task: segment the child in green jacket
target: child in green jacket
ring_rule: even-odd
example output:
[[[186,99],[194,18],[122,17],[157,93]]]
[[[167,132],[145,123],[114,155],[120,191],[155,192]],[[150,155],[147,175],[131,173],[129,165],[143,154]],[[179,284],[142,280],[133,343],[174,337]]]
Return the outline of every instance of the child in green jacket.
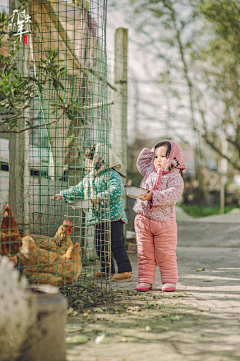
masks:
[[[132,269],[125,247],[125,240],[123,232],[123,225],[127,223],[127,219],[123,203],[122,194],[124,189],[120,174],[122,164],[120,160],[110,148],[103,145],[98,144],[95,146],[91,147],[86,150],[85,155],[86,160],[90,173],[84,177],[82,181],[76,185],[60,192],[61,197],[55,196],[51,198],[55,200],[63,199],[67,202],[71,202],[86,199],[91,199],[93,206],[85,210],[86,216],[85,221],[87,226],[95,225],[96,233],[96,250],[101,262],[101,272],[97,272],[97,277],[104,277],[111,272],[113,281],[128,281],[132,279],[131,273]],[[109,232],[107,232],[109,223],[109,218],[111,223],[111,250],[118,266],[118,274],[115,274],[115,269],[113,260],[111,255],[111,269],[109,269],[109,263],[108,239],[107,239]],[[107,206],[109,201],[110,207]]]

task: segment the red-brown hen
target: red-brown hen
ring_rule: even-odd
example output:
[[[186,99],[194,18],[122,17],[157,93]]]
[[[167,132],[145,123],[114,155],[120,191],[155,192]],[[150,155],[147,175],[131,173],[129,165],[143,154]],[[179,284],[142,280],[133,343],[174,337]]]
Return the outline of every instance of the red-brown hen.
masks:
[[[3,218],[0,231],[1,255],[9,256],[10,254],[10,259],[16,266],[17,262],[17,255],[22,244],[17,224],[12,212],[9,208],[9,204],[6,204],[6,208],[4,214],[4,218]]]

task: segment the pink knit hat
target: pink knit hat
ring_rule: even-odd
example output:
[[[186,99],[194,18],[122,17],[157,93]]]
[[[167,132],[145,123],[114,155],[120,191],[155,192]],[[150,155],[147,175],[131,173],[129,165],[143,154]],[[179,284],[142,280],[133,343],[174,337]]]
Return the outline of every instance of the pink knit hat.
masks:
[[[153,186],[153,191],[155,188],[155,190],[159,189],[159,187],[161,180],[163,174],[165,174],[169,173],[175,168],[183,170],[187,168],[186,167],[184,160],[183,162],[182,154],[180,146],[176,143],[172,141],[168,140],[164,140],[163,142],[169,142],[171,145],[171,150],[169,156],[168,155],[168,160],[166,164],[165,169],[159,169],[157,172],[158,176]]]

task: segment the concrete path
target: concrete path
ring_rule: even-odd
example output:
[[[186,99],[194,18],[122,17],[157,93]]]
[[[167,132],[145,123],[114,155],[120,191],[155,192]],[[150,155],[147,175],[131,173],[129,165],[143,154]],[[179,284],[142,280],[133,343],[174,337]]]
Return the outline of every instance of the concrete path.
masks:
[[[178,222],[178,246],[197,247],[240,247],[240,213],[237,214],[231,214],[217,215],[213,216],[194,219]]]
[[[214,222],[206,222],[206,219],[191,222],[193,226],[188,222],[179,223],[179,239],[177,251],[179,274],[179,281],[176,293],[161,293],[161,282],[158,268],[156,272],[156,279],[152,292],[136,294],[134,290],[137,283],[137,254],[130,254],[131,261],[133,266],[133,282],[113,284],[114,289],[119,289],[114,304],[105,308],[101,313],[95,313],[90,310],[88,314],[70,318],[69,323],[79,323],[84,328],[80,333],[89,336],[89,342],[80,345],[68,343],[67,360],[96,361],[189,361],[221,361],[240,360],[240,235],[237,218],[232,224],[232,237],[226,238],[226,229],[230,223],[228,215],[219,222],[217,218],[210,217]],[[103,344],[95,344],[97,334],[105,334]]]

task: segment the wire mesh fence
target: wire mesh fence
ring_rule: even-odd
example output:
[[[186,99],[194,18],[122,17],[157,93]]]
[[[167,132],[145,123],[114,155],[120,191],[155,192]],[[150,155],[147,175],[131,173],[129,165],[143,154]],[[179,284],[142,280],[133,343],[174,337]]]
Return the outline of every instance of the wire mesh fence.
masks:
[[[59,286],[72,302],[81,307],[86,304],[94,304],[103,299],[111,297],[110,266],[111,261],[110,232],[109,157],[109,107],[106,53],[106,0],[54,1],[46,0],[36,1],[32,0],[27,2],[10,1],[9,20],[2,19],[2,28],[6,32],[1,44],[1,82],[8,80],[8,88],[0,90],[0,118],[1,204],[0,208],[3,216],[1,227],[1,254],[9,257],[18,269],[28,277],[30,283],[46,283]]]

